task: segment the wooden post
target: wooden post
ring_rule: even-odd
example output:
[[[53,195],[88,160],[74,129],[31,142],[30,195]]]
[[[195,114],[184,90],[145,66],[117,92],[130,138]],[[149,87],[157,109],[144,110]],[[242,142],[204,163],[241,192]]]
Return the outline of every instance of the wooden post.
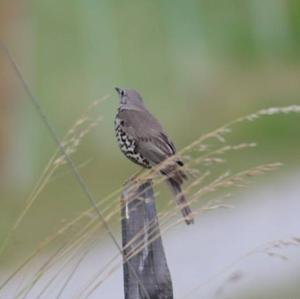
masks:
[[[121,212],[122,220],[122,239],[124,259],[124,285],[125,299],[172,299],[173,295],[172,282],[163,247],[156,211],[154,195],[152,185],[152,181],[149,180],[136,186],[135,183],[130,182],[125,185],[122,196]]]

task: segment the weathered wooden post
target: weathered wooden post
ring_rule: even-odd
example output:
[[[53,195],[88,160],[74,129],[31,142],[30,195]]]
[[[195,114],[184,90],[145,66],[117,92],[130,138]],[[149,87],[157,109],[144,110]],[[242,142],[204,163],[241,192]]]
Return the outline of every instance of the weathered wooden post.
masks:
[[[172,299],[173,295],[172,282],[164,251],[156,212],[155,201],[152,185],[152,180],[141,183],[128,182],[124,187],[121,204],[122,228],[122,238],[124,262],[123,271],[124,269],[124,283],[125,299]]]

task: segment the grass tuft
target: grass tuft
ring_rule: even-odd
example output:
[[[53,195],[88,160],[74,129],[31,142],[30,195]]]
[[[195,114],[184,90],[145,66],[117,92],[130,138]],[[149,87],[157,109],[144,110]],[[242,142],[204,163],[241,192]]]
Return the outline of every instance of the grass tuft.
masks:
[[[238,171],[232,171],[227,164],[226,153],[249,150],[257,146],[255,142],[242,142],[238,144],[229,144],[226,137],[233,131],[235,126],[243,122],[253,122],[260,118],[279,114],[300,113],[300,106],[294,105],[285,107],[274,107],[262,110],[237,119],[198,138],[178,152],[176,156],[172,157],[150,170],[143,172],[134,179],[136,183],[132,185],[133,191],[137,184],[153,178],[153,185],[156,187],[164,183],[165,178],[158,175],[158,172],[174,159],[182,158],[185,162],[184,169],[189,175],[189,180],[183,190],[189,199],[189,203],[193,206],[194,216],[222,208],[234,208],[225,202],[236,188],[244,188],[256,177],[275,171],[283,165],[279,163],[270,163],[256,166]],[[84,211],[74,219],[63,224],[61,228],[45,239],[39,245],[0,285],[0,294],[16,278],[25,274],[29,277],[14,298],[22,298],[29,297],[32,290],[39,284],[43,284],[37,298],[42,298],[55,284],[60,274],[64,273],[62,284],[57,293],[56,298],[60,298],[91,249],[91,244],[95,244],[103,226],[95,215],[93,207]],[[59,168],[66,164],[65,158],[57,151],[50,159],[29,197],[23,210],[16,220],[0,250],[0,256],[4,252],[10,239],[34,204],[41,196],[43,191]],[[63,144],[68,154],[72,155],[77,152],[86,135],[101,122],[102,118],[95,114],[95,110],[106,98],[93,103],[81,117],[72,126],[63,139]],[[122,265],[119,253],[112,256],[105,265],[87,279],[85,286],[75,295],[81,298],[87,298],[94,292]],[[102,198],[97,203],[97,207],[104,213],[106,222],[112,221],[118,218],[120,207],[120,195],[122,188],[120,187],[110,194]],[[178,208],[171,199],[168,207],[158,213],[162,235],[184,221],[178,214]],[[263,250],[268,256],[280,257],[275,250],[285,246],[300,245],[300,238],[294,238],[288,242],[278,241],[271,244]],[[48,256],[31,275],[27,274],[29,267],[54,245],[58,248],[52,255]],[[143,249],[144,244],[142,240],[126,257],[129,260]],[[203,199],[216,194],[223,199],[203,201]],[[127,246],[138,239],[144,232],[140,231]],[[150,242],[159,237],[154,231],[150,237]],[[220,172],[219,165],[229,168],[224,171]],[[149,233],[153,224],[149,224]]]

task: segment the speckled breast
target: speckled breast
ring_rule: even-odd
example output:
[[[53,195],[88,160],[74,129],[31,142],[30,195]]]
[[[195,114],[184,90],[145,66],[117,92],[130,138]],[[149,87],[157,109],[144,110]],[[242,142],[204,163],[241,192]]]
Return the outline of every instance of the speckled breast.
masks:
[[[135,140],[131,137],[123,130],[122,125],[120,120],[117,116],[115,119],[115,129],[117,141],[120,149],[125,156],[132,161],[146,168],[151,168],[149,161],[145,158],[138,152],[138,148]]]

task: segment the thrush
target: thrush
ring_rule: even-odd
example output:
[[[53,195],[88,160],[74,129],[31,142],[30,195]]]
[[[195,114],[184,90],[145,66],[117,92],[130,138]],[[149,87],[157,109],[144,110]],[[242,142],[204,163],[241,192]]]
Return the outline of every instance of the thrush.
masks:
[[[145,168],[151,168],[163,162],[176,154],[176,148],[163,129],[159,122],[147,109],[144,104],[142,97],[137,91],[128,89],[115,88],[120,98],[120,105],[115,120],[115,128],[117,141],[120,149],[125,156],[133,162]],[[186,198],[182,191],[181,185],[188,178],[182,169],[183,163],[180,159],[170,159],[161,165],[160,173],[166,177],[166,181],[172,192],[176,202],[180,209],[186,223],[190,224],[194,222],[191,210],[189,206]]]

